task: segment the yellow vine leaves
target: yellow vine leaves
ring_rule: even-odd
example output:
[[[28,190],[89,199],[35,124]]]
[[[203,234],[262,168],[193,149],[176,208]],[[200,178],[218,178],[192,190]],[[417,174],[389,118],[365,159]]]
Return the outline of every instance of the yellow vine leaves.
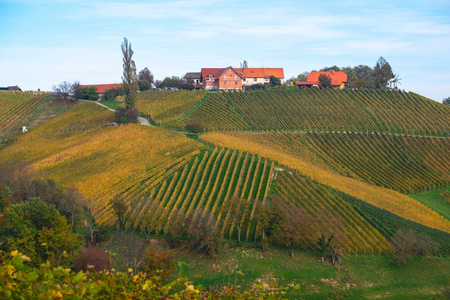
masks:
[[[412,198],[398,192],[366,183],[340,175],[335,172],[314,164],[301,157],[292,155],[255,141],[250,138],[246,139],[246,135],[250,135],[253,133],[240,133],[211,132],[201,136],[201,139],[217,146],[240,150],[265,157],[296,170],[302,174],[321,184],[338,190],[405,218],[432,228],[435,228],[446,232],[450,232],[450,222],[434,211]]]

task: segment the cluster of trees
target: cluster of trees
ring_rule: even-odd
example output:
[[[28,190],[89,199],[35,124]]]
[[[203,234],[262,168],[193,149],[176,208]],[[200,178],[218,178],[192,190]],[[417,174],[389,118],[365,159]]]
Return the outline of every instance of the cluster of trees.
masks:
[[[352,67],[349,66],[341,68],[335,65],[331,67],[325,67],[319,70],[320,72],[331,71],[341,71],[347,74],[349,87],[359,88],[380,89],[388,88],[391,84],[395,87],[397,83],[399,83],[400,79],[396,78],[389,63],[382,57],[380,57],[373,68],[366,65],[360,65]],[[326,76],[322,76],[318,78],[324,87],[331,86],[331,79]],[[309,72],[305,72],[298,75],[297,78],[292,78],[288,81],[307,81],[307,76]],[[317,71],[315,69],[310,72]]]

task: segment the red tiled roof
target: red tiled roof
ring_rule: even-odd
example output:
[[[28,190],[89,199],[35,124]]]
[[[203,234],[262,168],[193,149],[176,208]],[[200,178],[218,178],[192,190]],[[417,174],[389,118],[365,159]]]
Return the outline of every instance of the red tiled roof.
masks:
[[[123,84],[98,84],[94,85],[80,85],[81,88],[90,87],[96,87],[97,89],[97,93],[100,94],[104,94],[106,90],[109,90],[117,88],[121,86]]]
[[[317,81],[306,81],[304,82],[297,82],[294,84],[299,85],[317,85],[321,83]]]
[[[235,70],[242,75],[243,78],[268,78],[271,76],[273,76],[277,78],[282,79],[284,78],[284,72],[283,68],[236,68]]]
[[[202,68],[201,71],[201,79],[204,80],[209,77],[210,73],[214,78],[215,79],[219,78],[219,76],[225,68]]]
[[[213,75],[214,79],[216,79],[220,77],[223,71],[227,70],[227,69],[231,68],[239,75],[243,78],[268,78],[273,75],[274,77],[282,79],[284,78],[284,72],[283,68],[238,68],[227,67],[225,68],[202,68],[201,71],[202,80],[206,79],[209,75],[209,74]]]
[[[311,72],[307,77],[307,81],[315,82],[319,82],[319,77],[321,74],[325,74],[331,78],[331,84],[337,86],[347,82],[347,74],[341,71],[329,71],[327,72]]]

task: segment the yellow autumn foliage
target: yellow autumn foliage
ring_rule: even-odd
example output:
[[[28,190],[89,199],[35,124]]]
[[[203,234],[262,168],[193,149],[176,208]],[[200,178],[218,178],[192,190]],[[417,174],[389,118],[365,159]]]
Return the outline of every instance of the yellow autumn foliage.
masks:
[[[398,215],[404,218],[424,225],[429,227],[438,229],[446,232],[450,232],[450,222],[436,212],[412,198],[398,192],[366,183],[340,175],[333,171],[312,163],[307,159],[284,152],[245,137],[253,133],[237,133],[211,132],[201,136],[201,139],[217,146],[236,149],[265,157],[296,170],[315,181],[324,185],[340,191]]]
[[[167,177],[181,168],[203,149],[204,145],[177,133],[154,127],[133,124],[109,127],[105,125],[113,120],[113,113],[92,103],[86,103],[66,113],[19,137],[15,143],[1,150],[0,165],[9,164],[19,168],[25,165],[31,166],[33,170],[55,179],[58,183],[68,186],[74,186],[83,194],[85,198],[90,200],[89,205],[98,221],[102,223],[111,224],[111,213],[107,206],[111,198],[124,193],[127,198],[141,196],[158,184]]]

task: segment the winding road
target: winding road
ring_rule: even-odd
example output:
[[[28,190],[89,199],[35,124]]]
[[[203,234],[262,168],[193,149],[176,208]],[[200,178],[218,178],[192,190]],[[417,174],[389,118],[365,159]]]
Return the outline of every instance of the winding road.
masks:
[[[140,125],[147,126],[152,126],[147,119],[142,117],[138,117],[138,119],[140,123]],[[103,107],[104,107],[113,112],[115,112],[115,110],[101,103],[96,101],[86,100],[81,100],[79,101],[86,102],[93,102]]]

